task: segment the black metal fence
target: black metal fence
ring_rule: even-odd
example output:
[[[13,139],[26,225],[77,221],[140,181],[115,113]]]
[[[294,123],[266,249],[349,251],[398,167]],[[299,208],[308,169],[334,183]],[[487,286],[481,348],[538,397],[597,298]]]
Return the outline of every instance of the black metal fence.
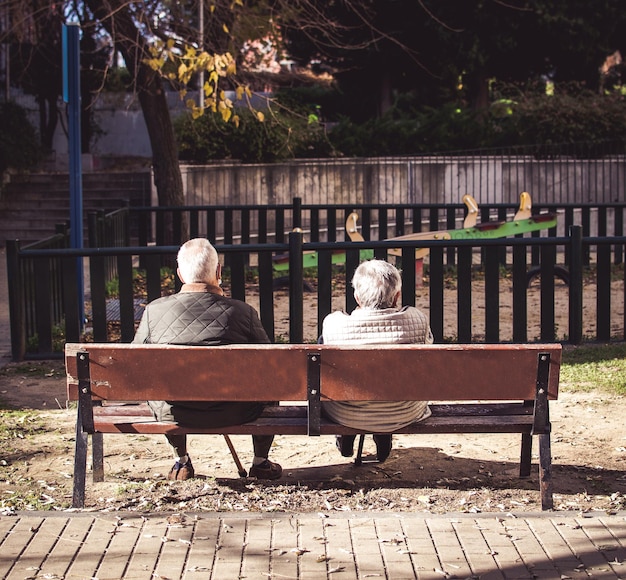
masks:
[[[345,223],[354,211],[359,217],[357,226],[365,240],[383,240],[411,233],[462,228],[468,209],[464,204],[402,204],[394,205],[366,204],[317,206],[303,204],[300,198],[294,198],[292,204],[280,205],[219,206],[140,207],[129,209],[129,227],[138,232],[137,242],[140,247],[150,244],[163,245],[164,223],[172,224],[173,242],[179,244],[185,241],[185,231],[192,237],[205,237],[219,245],[260,243],[285,243],[289,233],[296,228],[302,229],[306,242],[330,242],[350,239]],[[626,202],[603,204],[545,204],[532,206],[532,214],[553,213],[557,216],[557,226],[549,231],[548,235],[567,236],[571,225],[581,225],[584,237],[624,236],[624,219],[626,212]],[[513,219],[520,204],[481,204],[478,209],[481,223]]]
[[[355,305],[348,281],[366,249],[379,258],[397,259],[403,273],[403,303],[427,309],[436,341],[485,342],[567,341],[576,344],[584,340],[624,340],[626,327],[624,269],[621,261],[626,243],[625,236],[583,237],[583,227],[574,225],[567,236],[532,236],[490,240],[429,240],[345,242],[305,242],[302,232],[290,232],[286,243],[216,245],[229,265],[229,293],[232,297],[255,303],[268,336],[294,343],[316,340],[324,316],[339,307],[350,311]],[[179,246],[71,249],[20,248],[18,243],[7,245],[10,288],[13,359],[55,356],[52,339],[55,302],[42,296],[34,300],[37,336],[28,335],[24,305],[25,276],[36,280],[37,287],[48,288],[60,277],[64,339],[74,343],[82,340],[131,342],[138,317],[133,271],[141,264],[144,271],[146,294],[138,299],[142,304],[162,295],[161,265],[175,255]],[[115,336],[111,335],[110,313],[104,288],[108,260],[115,260],[118,277],[117,314]],[[86,326],[75,289],[79,265],[86,262],[91,283],[89,333],[85,334]],[[276,280],[275,259],[279,254],[288,255],[288,292]],[[275,307],[280,299],[288,301],[288,329],[279,333]],[[424,286],[420,272],[414,267],[416,247],[429,249]],[[312,251],[317,257],[317,267],[305,270],[302,259]],[[563,263],[567,269],[568,286],[555,275]],[[454,300],[455,321],[445,320],[450,300]],[[583,287],[593,286],[593,304],[584,298]],[[502,322],[504,315],[510,318],[511,333],[503,333]],[[540,275],[539,285],[529,285],[529,273]],[[452,249],[456,255],[454,268],[447,263],[447,256]],[[531,329],[529,320],[538,313],[537,330]],[[344,253],[341,267],[335,265],[337,253]],[[314,316],[312,327],[305,332],[305,321]],[[305,277],[314,291],[305,293]],[[391,257],[391,250],[400,250],[401,256]],[[557,322],[564,313],[565,322]]]

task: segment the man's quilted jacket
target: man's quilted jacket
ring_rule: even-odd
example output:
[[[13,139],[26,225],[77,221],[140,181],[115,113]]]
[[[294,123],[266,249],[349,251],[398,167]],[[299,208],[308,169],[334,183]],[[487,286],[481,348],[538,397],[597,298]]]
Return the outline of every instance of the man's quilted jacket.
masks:
[[[270,342],[262,326],[256,310],[246,303],[223,296],[220,288],[208,286],[204,284],[195,283],[183,285],[179,293],[157,299],[147,305],[133,341],[138,343],[173,344],[209,346],[231,344],[262,343]]]

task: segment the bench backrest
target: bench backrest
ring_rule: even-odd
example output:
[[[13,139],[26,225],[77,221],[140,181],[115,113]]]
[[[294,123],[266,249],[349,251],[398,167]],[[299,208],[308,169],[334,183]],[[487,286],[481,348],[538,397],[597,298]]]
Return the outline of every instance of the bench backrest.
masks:
[[[170,345],[67,343],[66,348],[68,399],[78,399],[79,365],[89,363],[88,373],[93,399],[122,401],[137,400],[279,401],[307,401],[316,380],[323,400],[533,400],[536,395],[539,358],[549,356],[548,398],[557,399],[562,346],[558,344],[384,345],[364,346],[300,345],[235,345],[211,347],[194,347]]]

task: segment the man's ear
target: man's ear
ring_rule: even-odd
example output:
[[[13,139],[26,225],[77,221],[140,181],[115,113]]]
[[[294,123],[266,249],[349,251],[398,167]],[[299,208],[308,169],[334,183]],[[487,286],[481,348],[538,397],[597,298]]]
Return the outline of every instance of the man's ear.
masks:
[[[178,267],[176,271],[179,278],[183,284],[185,284],[185,280],[183,278],[181,274],[181,272],[179,268]]]
[[[220,262],[218,262],[216,272],[216,279],[218,282],[222,280],[221,279],[222,267]]]
[[[401,292],[399,291],[398,291],[395,296],[393,302],[393,307],[397,307],[401,296]]]

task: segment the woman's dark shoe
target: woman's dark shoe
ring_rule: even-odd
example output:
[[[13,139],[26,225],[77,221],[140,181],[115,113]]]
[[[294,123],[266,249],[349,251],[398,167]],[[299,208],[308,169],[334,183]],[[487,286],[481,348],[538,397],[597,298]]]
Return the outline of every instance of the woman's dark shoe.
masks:
[[[380,463],[384,462],[388,457],[391,451],[392,447],[392,435],[388,434],[374,434],[373,437],[377,450],[377,458]]]
[[[336,445],[340,452],[342,456],[347,457],[352,457],[354,453],[354,443],[357,435],[336,435]]]

